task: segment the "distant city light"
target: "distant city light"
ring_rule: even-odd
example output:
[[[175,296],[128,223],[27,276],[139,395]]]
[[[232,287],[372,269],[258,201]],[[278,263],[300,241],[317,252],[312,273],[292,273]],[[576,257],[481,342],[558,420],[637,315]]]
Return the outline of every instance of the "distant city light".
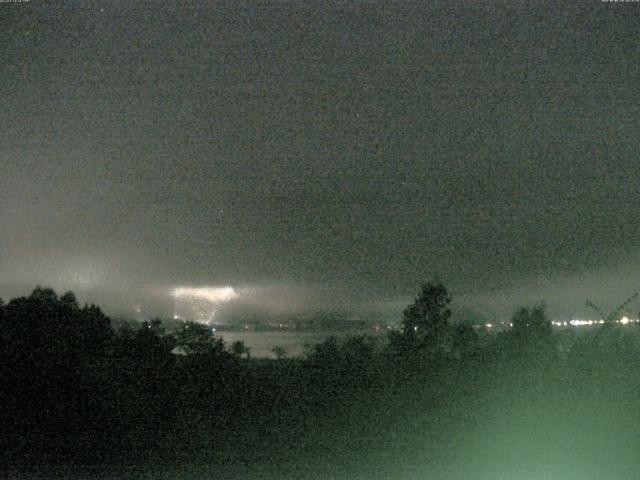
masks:
[[[569,322],[571,325],[575,326],[592,325],[593,322],[590,320],[585,320],[575,319]]]
[[[601,325],[607,322],[603,319],[598,320],[584,319],[574,319],[569,321],[551,321],[552,325],[560,327],[565,326],[582,326]],[[618,323],[624,325],[631,323],[639,323],[640,321],[639,319],[631,319],[626,316],[624,316],[619,320],[612,321],[612,323]]]

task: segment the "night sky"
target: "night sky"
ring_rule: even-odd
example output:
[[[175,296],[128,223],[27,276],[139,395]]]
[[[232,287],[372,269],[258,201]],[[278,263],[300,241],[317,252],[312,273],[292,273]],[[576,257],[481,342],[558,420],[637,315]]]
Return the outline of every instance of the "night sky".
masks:
[[[640,289],[640,180],[638,3],[508,1],[474,2],[347,1],[329,2],[141,2],[31,2],[0,5],[0,297],[27,293],[37,283],[74,291],[113,310],[127,311],[138,304],[162,311],[161,293],[175,285],[230,286],[254,291],[251,302],[268,310],[339,308],[396,313],[414,297],[421,281],[437,279],[449,286],[458,305],[491,318],[521,305],[546,299],[551,317],[585,314],[585,298],[611,308]]]

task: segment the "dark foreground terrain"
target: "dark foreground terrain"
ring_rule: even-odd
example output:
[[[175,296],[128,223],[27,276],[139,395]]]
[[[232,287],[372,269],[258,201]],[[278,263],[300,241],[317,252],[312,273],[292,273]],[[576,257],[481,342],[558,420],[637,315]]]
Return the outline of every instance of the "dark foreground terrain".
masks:
[[[635,325],[608,324],[589,330],[553,331],[534,323],[497,335],[479,335],[471,329],[451,329],[435,343],[403,333],[382,347],[368,337],[329,338],[300,359],[260,360],[246,358],[238,348],[235,353],[195,324],[168,336],[157,322],[114,331],[98,307],[79,307],[70,294],[58,298],[51,290],[37,289],[30,297],[15,299],[2,307],[2,410],[1,460],[8,478],[299,479],[640,479],[640,372],[640,336]],[[186,347],[189,355],[170,354],[176,343]]]

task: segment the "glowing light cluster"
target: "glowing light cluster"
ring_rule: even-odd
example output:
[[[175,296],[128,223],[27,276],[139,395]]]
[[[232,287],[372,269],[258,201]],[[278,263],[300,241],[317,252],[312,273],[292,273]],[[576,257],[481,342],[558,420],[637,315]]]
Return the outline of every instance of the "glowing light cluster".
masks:
[[[603,323],[602,324],[605,322],[602,320],[598,321],[594,320],[586,320],[574,319],[569,322],[571,325],[576,326],[591,325]]]
[[[238,298],[240,294],[230,286],[224,287],[177,287],[172,290],[171,294],[174,298],[175,302],[175,308],[174,319],[186,319],[206,323],[212,322],[216,314],[217,308],[220,304],[228,302]]]
[[[240,295],[231,287],[227,286],[228,287],[200,287],[196,288],[192,287],[175,287],[172,294],[175,298],[195,299],[204,300],[214,303],[222,303],[236,298]]]
[[[553,325],[558,327],[567,326],[578,326],[601,325],[606,323],[604,319],[596,320],[592,320],[575,319],[568,321],[556,321],[552,322]],[[617,320],[612,323],[619,323],[623,325],[626,325],[630,323],[639,323],[640,321],[639,319],[630,319],[625,316],[618,320]]]

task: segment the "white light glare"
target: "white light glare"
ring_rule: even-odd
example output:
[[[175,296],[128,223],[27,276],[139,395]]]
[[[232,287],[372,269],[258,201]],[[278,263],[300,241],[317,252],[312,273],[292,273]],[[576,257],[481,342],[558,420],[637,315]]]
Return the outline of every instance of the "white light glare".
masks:
[[[590,325],[594,322],[588,320],[584,320],[574,319],[569,322],[571,325],[576,326]]]
[[[219,303],[233,300],[239,296],[237,292],[231,287],[221,287],[217,288],[211,287],[203,287],[199,288],[187,287],[178,287],[173,290],[172,295],[176,298],[181,298],[200,299],[208,301],[212,303]]]
[[[569,324],[573,326],[579,326],[604,324],[605,320],[602,319],[598,320],[587,320],[576,319],[569,321]],[[631,323],[636,323],[640,321],[637,319],[630,319],[624,315],[620,320],[616,320],[615,323],[619,323],[625,325]],[[567,324],[567,322],[557,322],[556,325]]]

